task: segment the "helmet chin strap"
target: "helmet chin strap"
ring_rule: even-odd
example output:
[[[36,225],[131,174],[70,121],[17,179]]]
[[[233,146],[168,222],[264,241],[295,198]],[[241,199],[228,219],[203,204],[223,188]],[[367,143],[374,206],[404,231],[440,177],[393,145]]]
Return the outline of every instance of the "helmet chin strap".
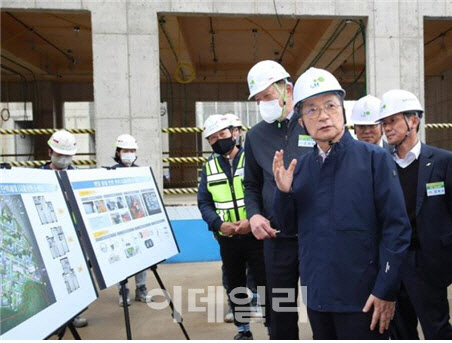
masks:
[[[407,121],[405,114],[404,116],[404,120],[406,124],[408,130],[407,131],[404,137],[401,141],[401,142],[395,145],[394,147],[395,151],[406,141],[410,134],[413,128],[409,126],[408,122]]]
[[[283,92],[280,91],[276,83],[273,84],[279,95],[282,96],[283,105],[281,113],[280,118],[276,120],[280,121],[283,119],[284,113],[286,109],[287,99],[287,94],[286,87],[287,83],[285,80],[284,88]]]

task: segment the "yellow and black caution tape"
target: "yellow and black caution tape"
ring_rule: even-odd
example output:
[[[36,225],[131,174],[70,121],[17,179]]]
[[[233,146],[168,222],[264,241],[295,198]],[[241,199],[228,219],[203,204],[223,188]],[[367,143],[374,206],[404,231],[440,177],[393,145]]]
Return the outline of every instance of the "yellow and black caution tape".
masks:
[[[439,129],[452,128],[452,123],[427,123],[429,124],[425,124],[425,128],[432,129]]]
[[[164,194],[195,194],[198,192],[198,188],[194,188],[170,188],[164,189]]]
[[[189,163],[206,162],[207,160],[207,158],[203,157],[166,157],[168,158],[163,158],[163,162],[166,163]]]
[[[162,132],[165,133],[199,133],[203,132],[204,129],[199,127],[170,127],[166,128],[162,128]],[[250,129],[250,127],[242,127],[242,131],[246,131]]]
[[[14,134],[21,135],[50,135],[54,133],[60,129],[0,129],[0,134],[3,135],[16,135]],[[67,129],[68,132],[75,134],[95,134],[95,130],[93,129]]]
[[[30,167],[35,168],[40,167],[44,165],[50,161],[44,160],[35,160],[33,161],[18,161],[0,162],[1,163],[5,163],[10,165],[14,167]],[[96,160],[75,160],[71,163],[74,165],[81,166],[94,165],[96,164]]]
[[[43,160],[37,160],[33,161],[17,161],[1,162],[7,164],[8,164],[15,167],[30,167],[34,168],[39,167],[46,164],[49,161]]]
[[[203,128],[193,127],[170,127],[166,128],[162,128],[162,132],[165,133],[199,133],[203,132]]]
[[[97,165],[96,164],[96,160],[73,160],[72,164],[78,166]]]

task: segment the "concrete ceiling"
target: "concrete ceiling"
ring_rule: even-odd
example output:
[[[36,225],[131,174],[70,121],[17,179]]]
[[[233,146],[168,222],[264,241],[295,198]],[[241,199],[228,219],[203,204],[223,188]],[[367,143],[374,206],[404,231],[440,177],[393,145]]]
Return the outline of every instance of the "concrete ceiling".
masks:
[[[295,79],[309,66],[325,68],[334,73],[343,84],[362,83],[365,79],[365,52],[363,38],[358,20],[264,16],[235,17],[217,16],[180,16],[159,14],[160,69],[162,82],[244,82],[249,68],[259,60],[272,59],[281,62]],[[1,76],[3,81],[20,80],[19,73],[29,80],[52,80],[58,82],[93,82],[91,23],[89,11],[2,11],[1,13]],[[425,22],[425,75],[437,75],[452,67],[452,21],[434,20]]]
[[[2,67],[1,72],[2,80],[18,80],[17,72],[30,80],[51,80],[65,82],[81,82],[92,81],[93,75],[92,58],[92,46],[91,21],[89,12],[48,12],[41,11],[37,12],[25,11],[1,11],[1,61]]]
[[[237,17],[181,16],[159,15],[161,67],[165,81],[192,82],[245,82],[248,70],[257,62],[266,58],[281,62],[295,79],[309,66],[327,68],[345,83],[353,82],[363,70],[365,65],[365,57],[361,32],[358,22],[339,19],[317,19],[278,17]],[[365,74],[361,74],[360,82],[364,80]]]

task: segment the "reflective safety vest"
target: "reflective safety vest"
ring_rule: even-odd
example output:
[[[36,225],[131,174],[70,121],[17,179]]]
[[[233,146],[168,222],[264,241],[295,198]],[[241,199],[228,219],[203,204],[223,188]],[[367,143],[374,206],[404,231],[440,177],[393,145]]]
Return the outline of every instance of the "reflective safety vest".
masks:
[[[244,187],[243,183],[244,171],[244,152],[242,152],[235,171],[232,184],[223,170],[219,163],[218,156],[213,158],[206,163],[207,189],[211,194],[215,205],[216,211],[223,222],[235,222],[247,218],[244,200]]]

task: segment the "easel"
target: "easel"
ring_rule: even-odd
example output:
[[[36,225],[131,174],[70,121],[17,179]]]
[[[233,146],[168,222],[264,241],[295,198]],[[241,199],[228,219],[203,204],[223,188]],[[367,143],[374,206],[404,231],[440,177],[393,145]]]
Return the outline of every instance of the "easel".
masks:
[[[187,332],[183,324],[183,319],[180,313],[175,310],[173,302],[157,271],[157,264],[150,267],[160,287],[164,292],[165,297],[169,303],[171,310],[172,310],[171,317],[177,321],[186,339],[190,340]],[[121,292],[123,303],[124,317],[125,321],[126,331],[127,340],[132,340],[132,335],[131,331],[130,318],[127,301],[127,294],[126,289],[127,279],[120,282]]]
[[[46,340],[50,338],[51,336],[56,335],[58,340],[62,340],[66,332],[66,329],[69,329],[75,341],[76,340],[82,340],[75,327],[73,324],[73,320],[79,315],[76,316],[72,318],[53,333],[46,338]]]

